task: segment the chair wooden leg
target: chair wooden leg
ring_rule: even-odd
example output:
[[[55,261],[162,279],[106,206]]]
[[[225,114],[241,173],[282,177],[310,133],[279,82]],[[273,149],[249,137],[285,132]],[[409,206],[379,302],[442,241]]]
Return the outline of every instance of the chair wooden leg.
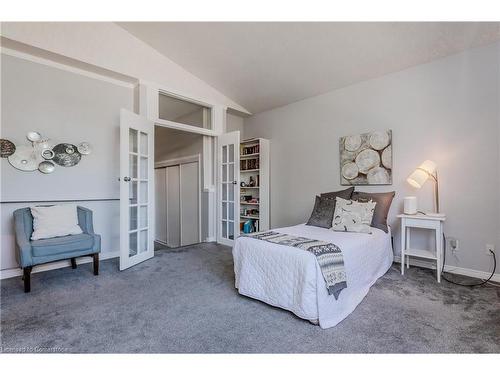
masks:
[[[71,258],[71,263],[72,269],[76,269],[77,268],[76,259],[77,258]]]
[[[93,263],[94,275],[98,275],[99,273],[99,255],[100,254],[97,253],[93,254]]]
[[[30,291],[31,283],[31,279],[30,274],[31,276],[32,267],[30,266],[23,268],[23,273],[24,287],[24,291],[25,293],[29,293]]]

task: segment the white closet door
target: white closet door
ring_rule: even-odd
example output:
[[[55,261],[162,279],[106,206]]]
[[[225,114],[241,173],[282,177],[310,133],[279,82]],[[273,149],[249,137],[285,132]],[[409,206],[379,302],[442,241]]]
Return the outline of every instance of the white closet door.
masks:
[[[180,164],[181,207],[181,246],[191,245],[200,242],[199,223],[199,191],[199,179],[198,162]]]
[[[166,167],[167,202],[167,244],[170,247],[177,247],[181,246],[180,239],[180,167],[178,165],[174,166]]]
[[[166,218],[167,214],[166,205],[166,168],[159,168],[155,170],[155,236],[155,240],[165,243],[167,242],[167,225]]]

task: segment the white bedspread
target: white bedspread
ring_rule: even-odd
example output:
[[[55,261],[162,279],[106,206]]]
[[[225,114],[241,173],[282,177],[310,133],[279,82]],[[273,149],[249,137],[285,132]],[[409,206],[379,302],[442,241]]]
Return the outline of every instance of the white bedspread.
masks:
[[[301,318],[318,322],[322,328],[329,328],[336,325],[350,314],[363,299],[377,279],[387,272],[393,261],[393,254],[390,234],[374,228],[372,234],[337,232],[327,229],[302,224],[296,226],[274,229],[274,231],[333,243],[340,247],[343,253],[347,277],[347,288],[340,293],[338,300],[328,294],[322,274],[314,255],[303,250],[247,237],[239,237],[235,242],[233,249],[234,267],[236,280],[235,284],[240,294],[260,300],[274,306],[289,310]]]

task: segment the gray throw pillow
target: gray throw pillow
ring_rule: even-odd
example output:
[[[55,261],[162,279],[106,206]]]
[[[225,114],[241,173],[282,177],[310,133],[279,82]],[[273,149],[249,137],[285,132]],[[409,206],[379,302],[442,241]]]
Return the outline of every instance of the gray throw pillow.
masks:
[[[376,204],[371,226],[382,230],[387,233],[388,231],[387,219],[389,210],[393,199],[395,195],[394,191],[390,192],[382,193],[354,192],[352,195],[352,200],[363,202],[368,202],[371,200],[376,203]]]
[[[329,199],[316,196],[315,200],[315,204],[311,215],[306,225],[315,226],[325,228],[331,228],[332,224],[333,216],[335,208],[335,199]]]
[[[333,192],[323,193],[321,194],[321,198],[326,198],[334,200],[338,197],[343,199],[350,200],[354,190],[354,187],[352,187],[346,188],[348,189]]]

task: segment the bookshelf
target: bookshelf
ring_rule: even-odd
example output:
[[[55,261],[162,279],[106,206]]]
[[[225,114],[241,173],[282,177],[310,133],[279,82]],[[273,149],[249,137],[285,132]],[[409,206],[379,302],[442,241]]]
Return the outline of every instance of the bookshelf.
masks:
[[[240,186],[240,233],[244,233],[245,229],[251,232],[269,230],[269,173],[270,167],[269,148],[269,140],[261,138],[254,138],[245,140],[240,143],[240,182],[246,186]]]

